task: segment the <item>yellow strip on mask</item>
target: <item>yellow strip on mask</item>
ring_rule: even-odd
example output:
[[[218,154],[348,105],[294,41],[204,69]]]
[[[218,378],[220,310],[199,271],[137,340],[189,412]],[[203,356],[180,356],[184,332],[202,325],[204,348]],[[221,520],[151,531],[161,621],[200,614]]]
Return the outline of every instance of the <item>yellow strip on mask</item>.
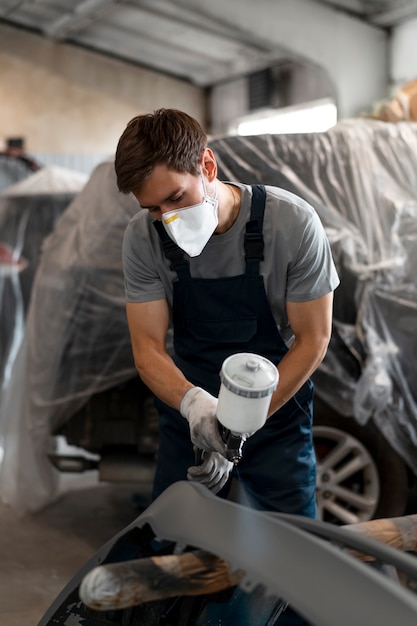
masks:
[[[164,223],[167,224],[168,224],[175,220],[179,217],[178,214],[174,214],[174,215],[166,219],[164,219]]]

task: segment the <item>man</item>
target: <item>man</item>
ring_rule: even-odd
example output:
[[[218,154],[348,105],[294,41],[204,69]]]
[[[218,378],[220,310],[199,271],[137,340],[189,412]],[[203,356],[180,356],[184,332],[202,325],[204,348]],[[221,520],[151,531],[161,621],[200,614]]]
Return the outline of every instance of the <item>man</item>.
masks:
[[[338,284],[329,244],[320,221],[313,208],[297,196],[276,187],[251,186],[218,180],[215,155],[207,145],[207,136],[197,121],[183,112],[169,108],[132,118],[118,142],[115,164],[119,191],[133,193],[142,209],[129,223],[124,237],[123,254],[127,301],[127,314],[135,363],[141,378],[155,394],[160,417],[160,442],[154,489],[155,497],[173,482],[187,478],[201,482],[224,497],[233,467],[225,458],[225,446],[217,429],[216,412],[220,368],[225,358],[237,352],[251,352],[269,358],[279,369],[279,383],[271,398],[270,412],[265,426],[245,441],[242,459],[234,472],[254,508],[315,517],[315,459],[312,441],[312,384],[309,378],[325,356],[331,333],[333,291]],[[171,357],[166,348],[167,332],[173,322],[174,352]],[[203,464],[195,465],[194,447],[203,451]]]

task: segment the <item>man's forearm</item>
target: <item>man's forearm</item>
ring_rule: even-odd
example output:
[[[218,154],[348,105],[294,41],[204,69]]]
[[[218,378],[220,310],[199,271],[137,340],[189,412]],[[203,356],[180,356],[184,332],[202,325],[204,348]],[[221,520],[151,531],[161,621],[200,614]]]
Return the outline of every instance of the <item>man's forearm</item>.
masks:
[[[327,348],[327,342],[320,346],[301,346],[294,342],[287,354],[283,358],[278,366],[279,376],[279,380],[277,388],[272,396],[270,408],[268,417],[281,408],[289,399],[293,397],[318,367],[323,359]]]
[[[217,399],[202,388],[192,385],[181,372],[167,353],[153,352],[152,350],[145,355],[141,353],[141,360],[136,361],[137,369],[142,380],[157,397],[170,406],[180,411],[189,424],[191,442],[199,449],[224,455],[225,451],[225,445],[221,437],[217,424],[216,412],[217,406]],[[222,463],[217,459],[213,466],[217,474],[224,472],[230,468]]]
[[[187,380],[184,375],[167,353],[161,353],[156,351],[144,356],[140,359],[135,359],[135,364],[138,372],[142,380],[157,397],[170,406],[178,410],[182,399],[187,390],[194,386]]]

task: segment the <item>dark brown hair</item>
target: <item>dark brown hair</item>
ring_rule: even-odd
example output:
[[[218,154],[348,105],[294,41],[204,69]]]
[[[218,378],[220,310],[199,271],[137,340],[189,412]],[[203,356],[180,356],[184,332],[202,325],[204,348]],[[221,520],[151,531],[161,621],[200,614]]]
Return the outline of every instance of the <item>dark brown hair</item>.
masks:
[[[118,143],[115,160],[115,167],[118,187],[121,192],[126,193],[138,191],[146,178],[150,175],[156,164],[165,164],[180,172],[190,173],[194,175],[198,174],[203,151],[207,146],[207,135],[196,120],[184,112],[173,109],[160,109],[151,114],[146,114],[135,117],[129,122]]]

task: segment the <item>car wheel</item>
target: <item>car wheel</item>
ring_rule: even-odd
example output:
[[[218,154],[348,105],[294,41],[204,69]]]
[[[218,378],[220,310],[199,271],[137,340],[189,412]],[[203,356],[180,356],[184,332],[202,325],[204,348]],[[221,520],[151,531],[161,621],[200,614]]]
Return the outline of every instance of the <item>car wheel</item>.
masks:
[[[351,524],[376,518],[400,516],[405,512],[409,494],[407,466],[376,428],[372,422],[363,427],[352,418],[341,416],[327,406],[315,401],[313,435],[317,461],[317,487],[316,491],[319,519],[338,524]]]

